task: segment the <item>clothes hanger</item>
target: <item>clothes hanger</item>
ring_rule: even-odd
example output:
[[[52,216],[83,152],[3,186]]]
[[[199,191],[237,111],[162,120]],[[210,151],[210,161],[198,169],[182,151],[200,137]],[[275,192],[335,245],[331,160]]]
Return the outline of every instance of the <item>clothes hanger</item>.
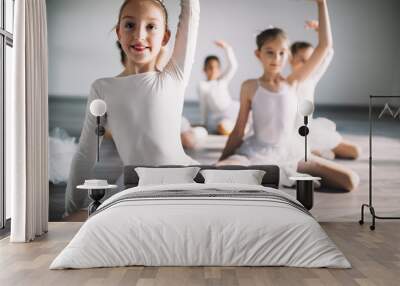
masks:
[[[378,117],[378,119],[382,119],[381,118],[384,114],[389,113],[393,118],[394,116],[393,111],[391,109],[388,103],[386,103],[383,109]]]
[[[394,115],[394,118],[399,118],[400,120],[400,107],[399,107]]]

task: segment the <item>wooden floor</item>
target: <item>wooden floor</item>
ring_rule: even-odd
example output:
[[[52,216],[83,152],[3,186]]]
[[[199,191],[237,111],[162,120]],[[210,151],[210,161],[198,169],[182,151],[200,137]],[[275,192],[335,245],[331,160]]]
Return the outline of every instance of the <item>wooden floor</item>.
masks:
[[[38,285],[67,286],[80,285],[130,285],[145,286],[166,285],[170,286],[187,285],[225,285],[230,286],[239,285],[243,286],[280,285],[347,285],[377,285],[388,286],[400,284],[400,223],[392,222],[385,222],[379,223],[375,232],[370,231],[367,225],[360,226],[356,223],[322,223],[323,227],[331,238],[344,253],[354,267],[348,270],[336,269],[312,269],[280,267],[135,267],[77,270],[48,270],[49,265],[59,252],[63,249],[80,227],[82,223],[57,223],[50,223],[49,233],[43,237],[29,244],[10,244],[7,238],[0,241],[0,285],[5,286],[29,285],[33,286]]]

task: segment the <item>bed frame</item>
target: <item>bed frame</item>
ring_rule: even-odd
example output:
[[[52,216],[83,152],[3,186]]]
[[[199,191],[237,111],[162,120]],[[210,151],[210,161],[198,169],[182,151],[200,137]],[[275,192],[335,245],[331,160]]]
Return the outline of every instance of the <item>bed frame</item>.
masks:
[[[202,170],[207,169],[235,170],[260,170],[267,171],[263,178],[262,183],[263,186],[270,187],[278,189],[279,185],[279,167],[275,165],[264,165],[242,166],[236,165],[218,166],[218,167],[210,165],[194,165],[192,166],[200,167]],[[124,189],[135,187],[138,185],[139,178],[138,175],[134,169],[137,167],[155,167],[160,168],[175,167],[187,167],[185,166],[179,165],[157,166],[136,165],[132,166],[124,166]],[[198,183],[204,183],[204,179],[200,173],[193,179]]]

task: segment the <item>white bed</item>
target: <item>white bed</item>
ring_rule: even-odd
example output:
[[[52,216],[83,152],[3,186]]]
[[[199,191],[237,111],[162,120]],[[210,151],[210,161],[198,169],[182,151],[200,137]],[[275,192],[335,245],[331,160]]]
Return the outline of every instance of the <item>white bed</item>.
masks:
[[[95,214],[87,220],[73,239],[51,264],[50,269],[108,267],[135,265],[154,266],[277,266],[351,268],[350,263],[330,239],[318,223],[295,199],[279,190],[262,186],[230,184],[204,184],[192,183],[157,186],[143,186],[131,188],[115,195],[103,203]]]

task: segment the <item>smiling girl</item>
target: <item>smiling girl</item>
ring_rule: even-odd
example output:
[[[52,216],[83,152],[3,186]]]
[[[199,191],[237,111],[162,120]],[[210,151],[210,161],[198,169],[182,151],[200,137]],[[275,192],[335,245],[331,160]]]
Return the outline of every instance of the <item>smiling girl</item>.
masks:
[[[106,129],[112,133],[117,150],[124,165],[141,165],[189,164],[197,163],[185,154],[181,144],[180,133],[184,94],[193,64],[198,29],[200,8],[198,0],[181,0],[181,13],[172,57],[161,73],[156,66],[158,56],[162,48],[166,46],[169,41],[171,34],[168,28],[168,13],[163,1],[159,0],[125,0],[121,7],[116,27],[116,32],[119,44],[126,59],[126,64],[123,71],[116,77],[98,79],[92,85],[86,110],[86,115],[80,139],[78,150],[73,159],[66,194],[66,216],[84,206],[86,195],[82,192],[74,191],[77,185],[93,176],[93,170],[96,154],[95,117],[90,114],[89,109],[90,103],[95,99],[103,99],[107,105],[107,118],[104,123]]]

